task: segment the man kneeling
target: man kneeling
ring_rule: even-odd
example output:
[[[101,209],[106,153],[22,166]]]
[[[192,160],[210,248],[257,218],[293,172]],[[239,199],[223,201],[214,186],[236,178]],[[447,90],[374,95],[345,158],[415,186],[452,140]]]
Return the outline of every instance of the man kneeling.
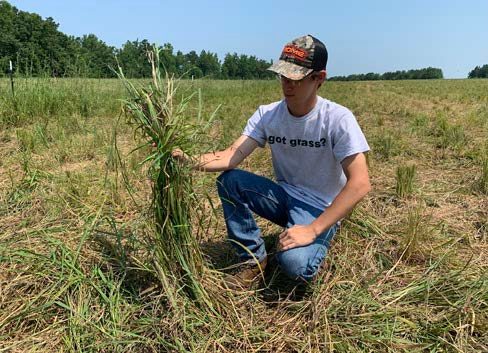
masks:
[[[211,172],[224,171],[217,179],[218,192],[221,199],[229,238],[234,245],[242,264],[241,270],[227,282],[232,287],[249,287],[267,264],[267,255],[261,233],[254,219],[253,213],[286,228],[279,236],[277,259],[281,268],[290,278],[310,281],[316,274],[326,255],[338,224],[370,190],[368,171],[364,153],[370,148],[353,114],[347,108],[316,95],[318,90],[325,80],[328,54],[324,44],[313,36],[305,35],[285,45],[279,60],[269,68],[280,78],[284,98],[280,101],[260,106],[250,118],[241,136],[227,150],[201,155],[192,161],[178,149],[172,153],[175,157],[194,164],[194,169]],[[235,168],[258,147],[264,147],[267,142],[270,147],[276,181]]]

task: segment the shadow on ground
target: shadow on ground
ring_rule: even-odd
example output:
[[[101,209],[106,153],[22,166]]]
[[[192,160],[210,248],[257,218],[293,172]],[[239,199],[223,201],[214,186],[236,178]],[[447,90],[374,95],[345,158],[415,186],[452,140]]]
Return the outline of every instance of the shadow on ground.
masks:
[[[263,237],[268,255],[268,264],[264,272],[264,278],[261,279],[256,289],[258,297],[262,300],[271,304],[277,304],[285,300],[297,301],[301,301],[311,294],[311,286],[307,285],[306,283],[292,280],[285,275],[280,269],[275,257],[277,238],[279,233],[267,235]],[[229,268],[239,261],[232,246],[227,240],[223,240],[209,241],[201,244],[201,248],[207,260],[213,268],[220,270],[223,272],[229,272]]]
[[[125,290],[132,295],[138,297],[143,293],[157,288],[161,285],[158,280],[151,272],[143,270],[139,264],[132,263],[130,254],[136,251],[137,246],[128,241],[120,241],[121,236],[110,232],[94,231],[91,238],[97,245],[106,263],[101,265],[123,279],[122,284]],[[311,286],[305,283],[292,280],[281,271],[275,257],[278,233],[263,237],[268,255],[268,264],[264,272],[264,276],[257,285],[256,294],[262,300],[272,305],[277,305],[285,301],[300,301],[306,299],[312,292]],[[239,261],[231,244],[225,238],[201,243],[201,249],[210,266],[225,273]]]

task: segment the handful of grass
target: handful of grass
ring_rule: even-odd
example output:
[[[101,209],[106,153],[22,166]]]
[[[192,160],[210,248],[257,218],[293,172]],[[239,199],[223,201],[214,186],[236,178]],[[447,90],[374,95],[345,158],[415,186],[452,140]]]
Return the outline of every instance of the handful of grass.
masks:
[[[152,207],[156,235],[154,247],[154,265],[159,278],[166,289],[173,288],[175,294],[181,289],[197,302],[205,301],[209,305],[208,296],[201,284],[202,275],[206,270],[205,262],[192,228],[191,215],[198,202],[192,186],[190,166],[183,165],[173,158],[171,153],[176,147],[192,156],[200,136],[203,136],[211,121],[203,122],[201,107],[195,117],[190,117],[186,111],[189,103],[195,94],[177,94],[180,82],[166,73],[162,75],[158,49],[155,48],[147,54],[152,67],[152,79],[148,87],[137,87],[125,77],[121,68],[118,74],[127,89],[129,97],[125,102],[124,109],[137,134],[141,136],[144,142],[140,147],[153,146],[153,152],[142,162],[149,163],[149,172],[152,183]]]

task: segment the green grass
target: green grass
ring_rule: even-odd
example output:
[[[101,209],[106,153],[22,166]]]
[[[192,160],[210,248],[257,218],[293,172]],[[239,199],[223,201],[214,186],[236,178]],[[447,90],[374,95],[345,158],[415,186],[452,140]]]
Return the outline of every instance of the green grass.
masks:
[[[487,164],[483,157],[488,133],[486,115],[488,80],[458,80],[325,83],[320,94],[353,110],[373,148],[370,170],[373,191],[343,224],[328,255],[326,268],[302,298],[294,294],[292,286],[270,267],[271,284],[254,293],[228,293],[220,286],[215,269],[233,262],[229,245],[225,243],[225,227],[214,185],[216,175],[196,173],[191,175],[196,200],[192,238],[199,244],[210,275],[197,280],[209,294],[215,310],[207,310],[184,292],[184,281],[176,280],[167,269],[160,272],[154,258],[165,255],[154,231],[149,164],[140,163],[154,151],[147,146],[136,149],[142,142],[122,113],[123,101],[129,98],[120,80],[46,79],[19,79],[16,87],[17,99],[14,103],[8,94],[0,96],[0,351],[47,352],[479,352],[488,350],[488,303],[486,199]],[[184,114],[190,124],[217,111],[207,137],[189,144],[193,154],[223,147],[239,136],[249,116],[261,105],[280,98],[280,89],[276,82],[195,80],[182,82],[176,101],[200,89],[202,98],[189,101]],[[404,165],[416,165],[413,197],[396,197],[396,167]],[[265,175],[272,175],[269,151],[259,149],[241,167]],[[278,228],[260,219],[259,224],[267,235],[277,234]],[[0,91],[8,92],[8,80],[0,80]],[[407,177],[401,184],[404,191],[409,189]],[[131,81],[146,86],[148,81]]]
[[[466,139],[464,128],[460,125],[453,125],[449,123],[445,117],[441,117],[434,121],[433,132],[437,139],[437,147],[446,149],[450,147],[456,149],[460,148],[465,143]]]
[[[488,195],[488,157],[485,156],[481,161],[481,170],[480,175],[476,183],[476,189],[480,191],[482,193],[486,195]]]
[[[372,149],[374,154],[378,159],[382,159],[387,160],[391,158],[400,154],[401,150],[400,136],[392,134],[390,131],[381,131],[379,136],[372,139]]]
[[[36,79],[16,78],[15,83],[15,96],[3,93],[0,97],[0,126],[21,126],[36,121],[46,123],[54,117],[73,115],[79,118],[86,118],[116,113],[120,108],[120,102],[118,101],[123,93],[123,86],[116,80],[74,79],[60,79],[42,78]],[[9,81],[3,78],[0,82],[1,92],[7,92]]]
[[[416,165],[399,165],[396,170],[396,195],[401,198],[408,196],[412,194],[414,190],[414,183],[416,171]]]

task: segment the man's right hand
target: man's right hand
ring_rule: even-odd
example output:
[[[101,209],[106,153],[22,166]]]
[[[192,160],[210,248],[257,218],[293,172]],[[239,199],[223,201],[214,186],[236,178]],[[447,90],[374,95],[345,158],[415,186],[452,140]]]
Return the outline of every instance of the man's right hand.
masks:
[[[173,158],[179,161],[180,163],[185,164],[191,164],[192,161],[191,158],[180,149],[178,148],[177,148],[173,150],[171,154]]]
[[[191,157],[186,154],[180,149],[174,149],[172,152],[172,157],[182,163],[189,165],[192,169],[197,170],[211,172],[216,172],[223,171],[235,168],[258,146],[258,143],[253,139],[247,136],[243,135],[235,141],[230,147],[225,150],[216,152],[211,152],[197,156]]]

